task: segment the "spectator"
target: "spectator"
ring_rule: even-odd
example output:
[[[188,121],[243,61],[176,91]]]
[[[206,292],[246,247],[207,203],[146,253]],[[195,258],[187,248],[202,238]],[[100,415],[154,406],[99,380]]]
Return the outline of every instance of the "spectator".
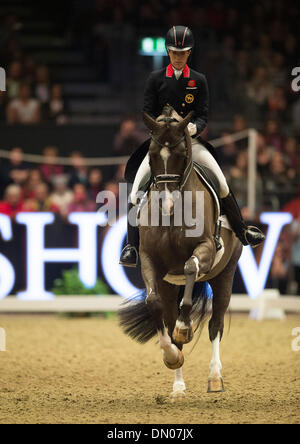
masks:
[[[31,56],[26,56],[23,62],[23,75],[24,81],[31,85],[31,87],[34,83],[36,78],[37,64],[35,59]]]
[[[6,84],[7,96],[9,100],[15,99],[18,95],[20,86],[21,85],[22,71],[22,66],[21,62],[17,61],[13,61],[9,66],[8,71]]]
[[[8,216],[13,219],[14,219],[17,214],[25,210],[24,204],[22,198],[22,189],[19,185],[11,184],[6,188],[5,193],[4,200],[0,202],[0,213]]]
[[[102,186],[103,176],[101,170],[98,168],[92,168],[89,173],[88,182],[88,187],[87,192],[88,190],[88,196],[91,201],[96,202],[96,198],[99,192],[103,189]]]
[[[274,90],[270,96],[268,100],[268,102],[269,116],[273,118],[274,119],[286,120],[286,114],[287,103],[284,89],[279,87],[275,87]]]
[[[58,154],[58,150],[57,147],[53,146],[48,146],[44,148],[43,153],[45,159],[45,163],[40,166],[40,169],[44,180],[50,183],[53,176],[55,175],[59,175],[63,174],[64,170],[62,166],[57,163]]]
[[[243,150],[238,152],[235,165],[231,168],[229,178],[229,185],[233,192],[242,211],[244,210],[247,215],[248,189],[248,155],[247,151]],[[259,177],[257,177],[256,185],[257,207],[257,211],[260,208],[262,200],[262,185],[261,181]]]
[[[68,209],[68,213],[75,212],[92,212],[96,210],[96,202],[91,201],[88,196],[88,194],[86,188],[83,184],[80,183],[76,183],[73,188],[74,194],[72,202],[69,204]]]
[[[81,152],[77,151],[74,151],[71,155],[71,161],[72,165],[70,171],[69,188],[73,188],[75,184],[80,183],[86,186],[88,185],[88,169],[86,166],[84,158]]]
[[[256,68],[253,76],[248,85],[247,90],[247,94],[250,99],[260,107],[266,104],[267,101],[271,95],[273,91],[272,83],[271,83],[267,73],[267,69],[261,66]]]
[[[229,173],[231,168],[232,168],[236,161],[237,151],[236,145],[232,138],[231,134],[228,132],[224,132],[222,135],[223,142],[224,144],[221,149],[219,153],[219,158],[221,166],[222,164],[222,169],[224,172],[227,177]]]
[[[42,65],[41,65],[37,67],[36,71],[35,86],[34,90],[36,98],[38,99],[42,106],[49,102],[50,98],[50,79],[49,70],[46,66]]]
[[[34,168],[29,170],[28,177],[24,185],[23,192],[24,190],[24,198],[27,199],[33,199],[35,195],[35,190],[37,186],[43,182],[43,180],[41,172],[39,168]]]
[[[131,116],[126,116],[121,123],[119,132],[116,135],[114,141],[114,145],[113,147],[114,151],[120,155],[129,155],[133,153],[141,144],[146,138],[145,134],[141,133],[137,128],[137,124],[135,118]]]
[[[68,208],[72,201],[74,196],[72,191],[67,188],[68,178],[64,175],[57,175],[52,178],[52,184],[54,189],[50,197],[52,204],[58,207],[61,215],[66,217],[68,213]]]
[[[29,124],[38,123],[41,118],[40,105],[39,101],[31,97],[31,93],[30,86],[26,83],[21,83],[19,90],[18,97],[10,102],[7,107],[7,122],[10,124]]]
[[[281,294],[286,294],[287,292],[288,278],[290,262],[289,263],[289,258],[285,250],[283,245],[279,242],[275,251],[271,267],[271,274],[272,288],[278,288]]]
[[[18,147],[11,148],[9,160],[3,161],[0,171],[1,172],[0,176],[0,180],[2,191],[8,185],[13,183],[18,185],[23,186],[26,181],[28,177],[28,166],[23,160],[23,153],[22,149]]]
[[[284,150],[284,151],[287,155],[290,161],[291,166],[295,169],[297,169],[298,163],[298,155],[300,146],[298,146],[297,139],[294,137],[288,137],[285,143]]]
[[[52,212],[59,213],[59,207],[53,203],[52,203],[51,199],[49,195],[49,190],[48,186],[45,182],[41,182],[35,187],[34,191],[34,195],[32,199],[28,199],[25,203],[28,209],[32,211],[39,212]]]
[[[265,179],[265,190],[266,194],[273,197],[274,201],[277,200],[276,206],[273,210],[279,210],[286,202],[290,200],[294,192],[294,187],[295,171],[291,168],[290,168],[284,155],[280,152],[273,152],[269,168],[269,172]]]
[[[61,85],[57,84],[54,84],[51,89],[51,93],[49,103],[47,104],[46,111],[46,115],[48,120],[53,121],[57,123],[62,124],[66,122],[66,105],[62,95],[62,89]]]
[[[265,136],[267,145],[273,146],[275,149],[282,152],[283,150],[283,138],[282,133],[280,130],[278,120],[270,119],[266,121],[265,130]]]

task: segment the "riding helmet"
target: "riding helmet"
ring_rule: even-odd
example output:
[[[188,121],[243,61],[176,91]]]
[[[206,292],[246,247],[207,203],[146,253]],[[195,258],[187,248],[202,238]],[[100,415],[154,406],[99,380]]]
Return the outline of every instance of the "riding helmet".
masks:
[[[170,28],[166,36],[165,43],[167,50],[184,51],[192,49],[194,45],[194,39],[193,35],[191,31],[188,27],[184,26],[174,26]]]

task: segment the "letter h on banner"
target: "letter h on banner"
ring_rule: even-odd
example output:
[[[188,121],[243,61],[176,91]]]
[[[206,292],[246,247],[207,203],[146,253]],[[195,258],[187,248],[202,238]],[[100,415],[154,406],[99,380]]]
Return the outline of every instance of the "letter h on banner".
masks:
[[[96,284],[97,276],[97,227],[106,225],[106,216],[102,213],[72,213],[69,217],[69,222],[78,225],[78,248],[45,248],[44,244],[45,238],[45,225],[53,223],[54,219],[54,215],[50,213],[19,213],[16,218],[18,223],[26,225],[27,229],[27,287],[25,291],[18,293],[17,297],[22,300],[49,300],[54,298],[52,293],[45,291],[45,263],[68,263],[73,262],[79,264],[79,276],[82,282],[86,287],[91,288]]]

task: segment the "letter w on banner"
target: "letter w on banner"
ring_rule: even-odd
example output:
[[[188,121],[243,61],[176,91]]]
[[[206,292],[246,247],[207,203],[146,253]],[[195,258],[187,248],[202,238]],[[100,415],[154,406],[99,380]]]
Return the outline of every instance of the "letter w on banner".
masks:
[[[257,298],[264,290],[278,240],[283,226],[292,222],[292,215],[289,213],[262,213],[260,218],[262,223],[269,225],[268,232],[264,244],[259,266],[258,267],[251,247],[244,247],[242,255],[239,261],[240,270],[249,296],[253,299]]]

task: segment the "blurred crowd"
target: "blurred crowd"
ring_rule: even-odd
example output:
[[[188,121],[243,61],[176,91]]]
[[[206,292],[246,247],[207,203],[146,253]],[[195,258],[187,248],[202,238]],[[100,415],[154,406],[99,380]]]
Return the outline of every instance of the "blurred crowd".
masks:
[[[55,14],[58,35],[71,36],[74,47],[85,52],[88,61],[98,66],[99,82],[111,83],[114,87],[121,84],[127,87],[142,88],[140,76],[144,77],[142,57],[138,58],[138,42],[141,37],[152,35],[164,36],[168,28],[175,24],[186,24],[192,28],[196,43],[191,62],[191,66],[206,74],[209,82],[211,101],[211,120],[224,120],[230,114],[243,114],[245,118],[262,126],[269,119],[277,120],[299,132],[300,112],[300,97],[290,86],[293,80],[292,69],[300,65],[299,47],[300,39],[298,29],[300,11],[297,0],[281,0],[258,2],[250,0],[246,5],[232,1],[224,2],[217,0],[201,4],[196,0],[166,0],[159,2],[155,0],[98,0],[53,2],[45,2],[45,10],[49,9],[50,16]],[[26,123],[46,119],[62,121],[67,112],[61,85],[53,85],[48,67],[39,65],[30,54],[26,54],[22,47],[22,24],[14,14],[9,14],[0,27],[0,50],[1,64],[8,67],[8,91],[6,99],[0,97],[0,114],[11,123]]]
[[[300,130],[300,96],[292,90],[291,85],[293,78],[291,74],[293,68],[300,65],[299,47],[300,37],[298,30],[300,12],[297,0],[281,0],[258,2],[254,0],[239,4],[233,1],[223,2],[218,0],[200,3],[196,0],[166,0],[159,2],[155,1],[119,0],[108,2],[104,0],[94,0],[92,4],[92,13],[87,19],[91,33],[90,45],[93,49],[96,60],[103,66],[109,66],[106,62],[111,58],[121,63],[124,51],[124,40],[128,44],[125,36],[130,35],[128,27],[135,29],[133,36],[137,42],[140,37],[152,35],[164,36],[171,25],[185,24],[191,27],[195,37],[195,46],[190,65],[206,75],[209,82],[211,101],[211,120],[225,120],[228,115],[237,113],[242,114],[249,120],[262,125],[269,119],[274,119]],[[126,78],[126,69],[123,75],[125,84],[130,84],[130,78]],[[107,74],[113,81],[114,76],[111,72]]]
[[[66,102],[63,96],[62,85],[53,82],[51,78],[51,73],[48,66],[40,63],[31,55],[22,48],[22,25],[15,14],[8,14],[3,20],[0,26],[0,54],[1,66],[6,67],[6,92],[0,92],[0,121],[5,121],[10,124],[32,124],[39,123],[44,121],[60,123],[65,123],[67,112]]]
[[[43,151],[45,163],[41,164],[32,164],[23,160],[24,153],[20,147],[11,148],[9,159],[2,160],[0,167],[0,191],[1,195],[0,208],[0,213],[8,215],[13,221],[19,212],[52,212],[64,219],[72,212],[92,212],[97,210],[97,194],[104,190],[113,192],[118,197],[118,183],[124,175],[124,166],[118,167],[111,179],[105,181],[100,167],[87,167],[84,156],[78,151],[74,151],[70,157],[70,166],[63,166],[58,164],[57,160],[59,153],[58,148],[54,146],[46,146]]]

